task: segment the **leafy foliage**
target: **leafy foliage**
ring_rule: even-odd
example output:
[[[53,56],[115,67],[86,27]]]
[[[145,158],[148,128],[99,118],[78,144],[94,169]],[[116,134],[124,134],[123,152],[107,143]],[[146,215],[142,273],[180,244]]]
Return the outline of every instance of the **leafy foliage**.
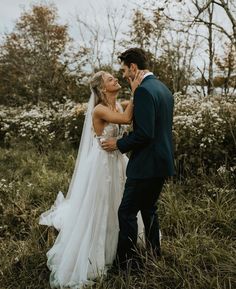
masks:
[[[66,96],[71,98],[78,93],[77,79],[80,75],[80,68],[83,64],[81,58],[79,66],[74,55],[72,58],[71,43],[71,39],[68,33],[68,25],[57,24],[57,12],[55,6],[40,5],[32,7],[31,11],[23,13],[17,22],[13,32],[6,35],[3,43],[0,48],[0,104],[20,105],[28,103],[38,104],[43,101],[48,104],[55,100],[63,102],[63,97]],[[76,57],[82,58],[83,52],[78,52]],[[77,74],[70,72],[72,65]]]

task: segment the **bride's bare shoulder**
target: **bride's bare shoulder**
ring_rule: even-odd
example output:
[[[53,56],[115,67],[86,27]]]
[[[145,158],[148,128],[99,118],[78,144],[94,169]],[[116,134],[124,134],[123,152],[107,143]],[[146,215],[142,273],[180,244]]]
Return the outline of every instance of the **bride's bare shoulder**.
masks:
[[[106,106],[102,104],[98,104],[94,107],[93,114],[96,115],[100,115],[104,113],[108,110],[108,106],[107,108]]]

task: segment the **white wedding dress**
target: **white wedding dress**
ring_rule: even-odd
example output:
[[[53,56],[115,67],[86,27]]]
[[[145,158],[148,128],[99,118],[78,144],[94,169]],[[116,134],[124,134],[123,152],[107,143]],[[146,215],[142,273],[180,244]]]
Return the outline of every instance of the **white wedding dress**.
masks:
[[[98,137],[93,131],[92,117],[96,96],[92,93],[89,101],[75,167],[66,199],[60,191],[55,202],[51,209],[43,213],[40,217],[39,223],[48,226],[54,226],[59,232],[57,237],[53,246],[47,253],[47,265],[51,271],[50,278],[50,284],[52,288],[66,288],[79,289],[88,284],[93,284],[93,280],[105,274],[107,270],[115,258],[118,240],[119,229],[118,218],[118,210],[121,200],[123,194],[126,177],[126,166],[129,159],[117,150],[113,152],[107,152],[100,147],[100,139],[113,137],[118,138],[122,137],[126,126],[114,124],[107,124],[104,129],[102,135]],[[139,231],[139,240],[144,243],[143,225],[140,214],[138,215]],[[121,105],[117,104],[117,106],[122,113]]]
[[[107,267],[112,264],[115,257],[117,246],[119,229],[118,218],[118,208],[120,204],[124,189],[126,164],[127,164],[128,158],[117,150],[113,152],[107,152],[102,149],[100,145],[100,139],[95,134],[92,141],[92,146],[83,168],[76,177],[77,193],[73,193],[68,199],[64,199],[63,194],[60,192],[54,205],[51,209],[40,216],[40,223],[48,226],[52,225],[59,230],[59,234],[53,246],[47,254],[48,261],[47,264],[51,271],[50,280],[50,284],[52,288],[80,288],[92,280],[101,275],[106,273]],[[114,124],[106,125],[102,134],[101,138],[118,137],[122,135],[121,126]]]

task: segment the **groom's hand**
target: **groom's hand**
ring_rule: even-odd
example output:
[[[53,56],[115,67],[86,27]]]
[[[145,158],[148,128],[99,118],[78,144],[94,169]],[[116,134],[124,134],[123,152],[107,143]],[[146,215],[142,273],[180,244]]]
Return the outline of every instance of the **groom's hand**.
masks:
[[[117,150],[117,147],[116,142],[117,142],[116,138],[110,138],[108,139],[107,139],[103,141],[102,141],[101,145],[103,149],[109,152],[116,150]]]

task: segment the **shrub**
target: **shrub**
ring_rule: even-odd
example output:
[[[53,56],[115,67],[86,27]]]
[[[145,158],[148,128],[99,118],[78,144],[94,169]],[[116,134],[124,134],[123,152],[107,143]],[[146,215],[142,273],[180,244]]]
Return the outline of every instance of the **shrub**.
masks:
[[[86,104],[77,104],[68,100],[64,105],[57,102],[53,102],[53,108],[48,109],[46,106],[33,106],[29,108],[26,107],[16,108],[1,107],[0,122],[0,144],[8,147],[13,144],[20,141],[33,143],[40,151],[46,150],[50,147],[53,147],[59,141],[63,141],[65,140],[77,145],[79,141],[82,129]]]
[[[206,170],[215,169],[223,165],[229,167],[236,161],[236,102],[235,98],[216,97],[218,96],[201,98],[197,95],[187,95],[175,94],[175,102],[174,125],[173,129],[174,135],[176,165],[178,174],[182,174],[188,171],[195,173],[200,169],[205,168]],[[52,108],[48,108],[42,105],[38,106],[15,108],[10,109],[6,107],[1,107],[0,120],[0,145],[10,146],[17,141],[31,142],[41,151],[52,147],[61,141],[66,141],[78,147],[84,119],[84,113],[86,109],[86,104],[77,104],[68,100],[63,104],[56,102],[52,103]]]
[[[174,128],[175,154],[176,163],[178,172],[189,170],[195,172],[200,168],[205,167],[208,171],[209,167],[214,169],[220,166],[225,165],[229,166],[235,162],[236,158],[235,150],[236,146],[236,102],[235,98],[209,97],[201,98],[198,96],[175,94],[175,101]]]

